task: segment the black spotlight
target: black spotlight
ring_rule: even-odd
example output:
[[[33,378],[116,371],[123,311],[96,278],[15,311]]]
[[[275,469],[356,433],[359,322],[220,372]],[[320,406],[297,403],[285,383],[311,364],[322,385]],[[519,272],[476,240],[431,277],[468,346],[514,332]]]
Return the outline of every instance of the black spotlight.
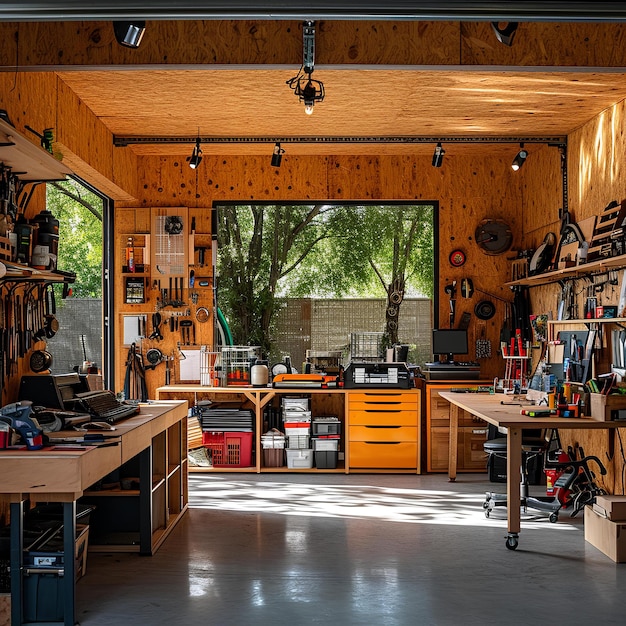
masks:
[[[116,40],[120,45],[131,48],[138,48],[145,32],[145,21],[124,22],[120,21],[113,22],[114,33]]]
[[[271,159],[271,166],[279,168],[281,165],[282,157],[285,151],[281,146],[279,142],[276,142],[274,147],[273,152]]]
[[[497,40],[504,45],[511,46],[513,41],[514,36],[518,27],[518,22],[506,22],[501,28],[500,23],[496,22],[492,22],[491,24],[496,36]]]
[[[443,158],[445,154],[445,151],[442,146],[441,142],[438,142],[433,154],[432,161],[432,167],[441,167],[443,162]]]
[[[513,161],[511,166],[514,171],[516,171],[520,169],[524,163],[528,155],[527,151],[524,148],[523,144],[524,143],[520,144],[520,149]]]
[[[202,161],[202,151],[200,145],[200,138],[198,137],[194,148],[191,156],[187,159],[189,163],[189,168],[196,169]]]

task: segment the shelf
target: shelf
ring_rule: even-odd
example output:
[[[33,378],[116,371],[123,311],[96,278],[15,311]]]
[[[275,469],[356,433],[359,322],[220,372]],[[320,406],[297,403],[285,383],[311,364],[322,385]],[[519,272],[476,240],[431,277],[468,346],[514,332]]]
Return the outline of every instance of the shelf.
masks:
[[[49,283],[73,283],[76,279],[75,273],[62,272],[64,273],[45,270],[39,270],[26,265],[7,261],[1,261],[6,267],[6,275],[0,280],[7,282],[39,281]]]
[[[552,320],[547,320],[547,325],[575,325],[598,324],[611,324],[626,325],[626,318],[587,318],[585,319]]]
[[[573,267],[561,269],[530,276],[517,280],[505,283],[508,287],[521,286],[535,287],[550,284],[564,280],[580,278],[594,274],[600,274],[612,270],[622,269],[626,267],[626,254],[613,257],[594,260],[584,264]]]
[[[11,168],[12,172],[22,181],[30,182],[62,181],[73,172],[68,167],[56,159],[42,148],[37,146],[21,135],[17,130],[4,120],[0,119],[0,144],[10,144],[8,145],[0,145],[0,162],[5,166]]]

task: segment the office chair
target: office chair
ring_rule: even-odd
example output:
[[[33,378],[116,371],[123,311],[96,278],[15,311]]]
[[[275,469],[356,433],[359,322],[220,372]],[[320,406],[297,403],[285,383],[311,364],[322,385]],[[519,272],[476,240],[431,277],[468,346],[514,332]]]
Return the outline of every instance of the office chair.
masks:
[[[541,443],[525,443],[523,438],[522,448],[524,457],[521,470],[520,503],[525,514],[528,508],[549,513],[549,521],[554,524],[558,521],[560,509],[572,507],[571,517],[576,516],[586,505],[595,502],[596,496],[606,494],[605,490],[595,484],[595,473],[589,468],[589,461],[597,463],[601,475],[606,475],[607,471],[601,461],[595,456],[585,456],[582,448],[578,448],[581,459],[576,459],[576,452],[569,446],[566,460],[558,453],[561,449],[558,432],[555,428],[547,432]],[[554,484],[555,496],[529,496],[528,464],[540,455],[544,457],[544,469],[563,470]],[[507,505],[507,495],[487,491],[483,507],[487,519],[494,508]]]
[[[542,429],[523,430],[522,441],[522,459],[524,464],[528,464],[527,473],[529,484],[538,484],[542,483],[543,455],[546,444],[545,438],[546,432]],[[506,461],[507,457],[507,438],[503,436],[495,425],[489,425],[487,439],[483,445],[483,449],[487,455],[487,469],[490,481],[506,483],[507,479]]]

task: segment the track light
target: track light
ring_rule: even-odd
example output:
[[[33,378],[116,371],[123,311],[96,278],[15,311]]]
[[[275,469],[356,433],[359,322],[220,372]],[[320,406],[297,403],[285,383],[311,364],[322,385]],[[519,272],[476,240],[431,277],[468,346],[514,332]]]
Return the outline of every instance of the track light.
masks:
[[[491,24],[496,36],[497,40],[504,45],[511,46],[513,41],[514,36],[518,27],[518,22],[506,22],[502,28],[499,22],[492,22]]]
[[[124,21],[113,22],[114,33],[117,41],[120,45],[131,48],[138,48],[145,32],[145,21],[136,21],[132,22]]]
[[[202,150],[200,144],[200,137],[196,138],[196,143],[191,156],[187,159],[189,163],[189,168],[196,169],[202,161]]]
[[[438,142],[433,154],[432,161],[432,167],[441,167],[443,162],[443,158],[445,154],[445,150],[442,147],[441,142]]]
[[[311,78],[314,68],[315,32],[314,21],[303,22],[303,60],[302,65],[297,75],[286,82],[305,106],[305,112],[310,115],[313,111],[314,103],[323,101],[325,95],[324,84],[320,81]]]
[[[527,151],[524,148],[524,144],[521,142],[519,151],[515,157],[511,166],[514,171],[516,171],[520,169],[524,163],[528,155]]]
[[[271,159],[271,166],[279,168],[281,165],[282,157],[285,152],[285,150],[281,148],[280,142],[276,142],[274,147],[273,152]]]

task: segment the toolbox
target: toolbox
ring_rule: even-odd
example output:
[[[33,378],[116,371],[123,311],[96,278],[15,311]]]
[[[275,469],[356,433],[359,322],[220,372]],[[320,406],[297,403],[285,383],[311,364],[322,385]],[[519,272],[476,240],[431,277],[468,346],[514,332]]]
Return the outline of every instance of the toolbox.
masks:
[[[348,389],[351,388],[394,388],[407,389],[411,387],[411,377],[408,369],[406,363],[359,363],[351,362],[346,368],[344,374],[344,387]]]

